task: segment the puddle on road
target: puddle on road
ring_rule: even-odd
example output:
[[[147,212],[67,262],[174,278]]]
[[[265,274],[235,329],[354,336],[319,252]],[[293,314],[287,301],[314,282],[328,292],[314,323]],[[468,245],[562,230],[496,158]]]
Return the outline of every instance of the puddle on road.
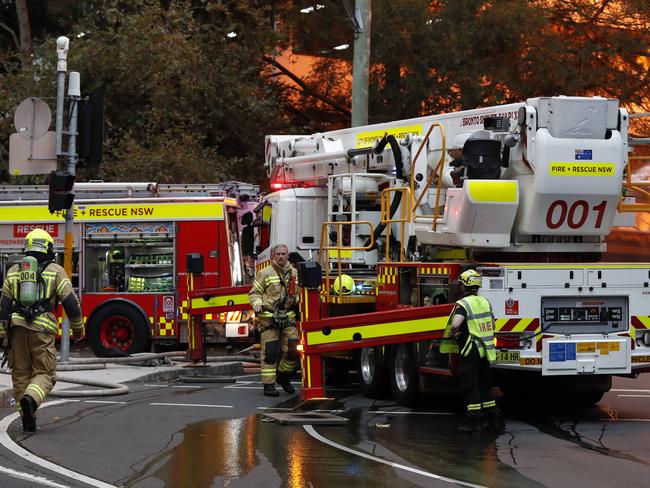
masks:
[[[262,420],[262,415],[243,418],[208,420],[189,425],[172,436],[168,448],[132,466],[135,475],[116,483],[131,488],[210,488],[214,487],[249,488],[351,486],[351,480],[357,480],[361,486],[398,486],[402,488],[440,486],[440,481],[360,457],[325,444],[313,438],[300,426],[283,426]],[[533,486],[537,485],[498,460],[494,443],[496,436],[476,438],[458,435],[456,416],[427,417],[426,422],[413,416],[393,415],[353,408],[346,410],[345,416],[351,418],[350,425],[315,427],[319,434],[334,442],[363,453],[436,474],[480,485],[507,487]],[[378,423],[387,427],[377,428]]]
[[[155,458],[148,461],[138,474],[123,482],[126,487],[146,486],[183,487],[191,486],[197,488],[219,486],[218,480],[222,479],[222,486],[236,486],[227,484],[229,479],[241,478],[255,468],[259,463],[255,445],[255,431],[260,418],[254,417],[204,421],[192,424],[174,435],[183,437],[178,445],[160,454]]]
[[[308,435],[303,428],[296,426],[283,426],[263,421],[261,414],[242,418],[211,420],[194,423],[175,433],[168,446],[155,455],[131,467],[136,474],[117,483],[130,488],[210,488],[214,487],[247,488],[350,486],[350,481],[356,479],[363,486],[396,486],[407,488],[419,486],[441,486],[438,481],[369,460],[322,443]],[[317,427],[317,432],[331,441],[361,452],[397,463],[418,468],[439,475],[481,485],[505,487],[540,486],[537,482],[499,458],[498,447],[508,443],[507,434],[496,443],[498,435],[488,435],[477,438],[458,434],[459,415],[444,416],[390,415],[390,409],[401,411],[402,407],[378,404],[375,412],[366,408],[352,408],[348,405],[345,416],[352,420],[348,426]],[[522,419],[520,414],[520,419],[547,435],[579,443],[584,442],[577,429],[571,433],[547,417]],[[594,420],[616,414],[596,408],[584,413],[582,419]],[[629,456],[598,446],[603,454],[634,461]],[[565,411],[565,423],[571,421]]]

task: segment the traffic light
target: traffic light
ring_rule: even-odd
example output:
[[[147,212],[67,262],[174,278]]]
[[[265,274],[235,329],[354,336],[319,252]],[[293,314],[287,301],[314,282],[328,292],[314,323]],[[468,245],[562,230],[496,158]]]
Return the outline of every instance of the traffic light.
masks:
[[[98,167],[102,160],[104,128],[104,99],[102,94],[92,94],[79,102],[78,136],[77,145],[77,149],[80,165],[88,167]]]
[[[75,176],[62,171],[51,171],[49,179],[49,189],[48,208],[51,213],[62,210],[71,208],[73,203],[74,197],[72,190],[75,180]]]

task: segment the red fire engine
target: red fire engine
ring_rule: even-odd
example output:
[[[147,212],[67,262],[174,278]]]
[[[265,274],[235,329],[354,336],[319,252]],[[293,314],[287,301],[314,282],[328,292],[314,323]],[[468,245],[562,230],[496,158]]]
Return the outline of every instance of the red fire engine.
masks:
[[[247,301],[246,270],[243,262],[241,222],[248,209],[254,206],[259,188],[249,184],[185,185],[165,185],[153,183],[81,183],[75,185],[73,285],[80,296],[87,340],[98,357],[114,354],[116,349],[131,353],[147,351],[156,346],[174,347],[187,342],[187,292],[189,280],[186,271],[186,256],[195,253],[204,255],[204,271],[195,286],[218,289],[226,304],[238,305],[221,314],[204,314],[207,342],[222,342],[232,339],[246,339],[249,335]],[[58,261],[62,259],[64,228],[62,212],[51,214],[47,208],[47,186],[8,186],[0,189],[0,268],[3,272],[20,259],[25,235],[35,227],[45,228],[54,238]]]

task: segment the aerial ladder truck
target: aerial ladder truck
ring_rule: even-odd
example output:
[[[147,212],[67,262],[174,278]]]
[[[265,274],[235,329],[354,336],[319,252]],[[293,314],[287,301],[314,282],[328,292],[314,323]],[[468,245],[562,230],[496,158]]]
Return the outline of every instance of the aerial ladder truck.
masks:
[[[372,397],[390,392],[397,401],[409,404],[430,380],[448,381],[456,376],[457,357],[440,354],[438,347],[450,310],[458,297],[457,276],[467,268],[477,269],[484,278],[480,292],[490,300],[495,317],[498,358],[492,369],[506,396],[545,385],[552,392],[585,403],[597,402],[610,387],[612,375],[633,375],[650,369],[650,263],[605,263],[606,237],[616,225],[634,225],[634,212],[650,210],[646,200],[648,181],[634,181],[636,169],[647,158],[632,152],[642,142],[629,137],[630,114],[612,98],[555,96],[529,99],[523,102],[306,135],[270,135],[265,140],[266,167],[274,192],[264,197],[259,206],[261,233],[258,267],[266,266],[273,243],[287,244],[298,267],[303,287],[299,327],[302,345],[303,399],[323,396],[324,359],[335,365],[342,354],[355,358],[363,392]],[[355,282],[345,294],[336,285],[345,275]]]

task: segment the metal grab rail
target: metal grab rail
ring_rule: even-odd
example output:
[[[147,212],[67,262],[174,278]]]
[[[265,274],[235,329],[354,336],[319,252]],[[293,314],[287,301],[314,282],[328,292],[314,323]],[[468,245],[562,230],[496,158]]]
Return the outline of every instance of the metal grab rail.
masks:
[[[646,155],[640,155],[638,156],[629,156],[625,169],[626,173],[622,186],[624,191],[620,195],[617,208],[618,212],[643,212],[650,211],[650,202],[642,203],[624,203],[623,200],[625,190],[634,192],[650,200],[650,190],[647,189],[650,187],[650,181],[632,181],[632,163],[635,161],[650,161],[650,156]],[[650,145],[650,138],[635,138],[629,137],[630,145],[637,146],[646,146]],[[646,118],[650,116],[650,112],[644,113],[632,113],[628,114],[630,119],[637,118]]]
[[[650,198],[650,191],[642,187],[650,187],[650,181],[632,181],[631,162],[633,160],[646,160],[650,161],[650,156],[629,156],[626,168],[626,177],[623,183],[623,189],[639,193],[644,196]],[[643,212],[650,211],[650,203],[623,203],[623,194],[620,195],[618,205],[618,212]]]
[[[324,263],[326,277],[325,282],[325,292],[327,301],[329,301],[331,296],[330,291],[330,279],[328,258],[331,251],[336,251],[337,255],[337,263],[338,277],[342,276],[341,252],[358,250],[367,251],[371,250],[375,246],[374,227],[371,221],[327,221],[322,224],[321,238],[319,252],[319,262]],[[344,226],[353,226],[355,225],[368,225],[370,233],[370,242],[365,246],[343,246],[341,240],[341,231]],[[337,243],[335,246],[325,245],[329,242],[328,227],[334,225],[337,227]]]
[[[416,218],[416,211],[436,176],[438,176],[438,180],[435,206],[433,215],[419,215],[423,218],[433,218],[432,230],[435,231],[437,226],[438,210],[440,198],[440,194],[442,189],[442,173],[446,152],[446,136],[444,126],[439,123],[433,123],[429,128],[417,151],[414,159],[412,165],[410,184],[410,190],[412,195],[414,195],[415,188],[414,173],[413,169],[422,150],[426,142],[427,142],[434,127],[438,127],[441,133],[442,146],[441,149],[441,157],[435,168],[431,173],[418,199],[412,206],[412,221],[415,222]]]
[[[391,262],[390,255],[390,223],[401,223],[400,253],[400,263],[404,263],[404,249],[405,229],[406,223],[410,223],[412,218],[411,207],[412,209],[412,195],[410,187],[398,187],[394,188],[387,188],[382,191],[380,196],[381,212],[381,223],[385,224],[386,234],[386,263]],[[400,214],[402,218],[396,219],[392,219],[390,215],[391,200],[390,193],[402,193]]]

